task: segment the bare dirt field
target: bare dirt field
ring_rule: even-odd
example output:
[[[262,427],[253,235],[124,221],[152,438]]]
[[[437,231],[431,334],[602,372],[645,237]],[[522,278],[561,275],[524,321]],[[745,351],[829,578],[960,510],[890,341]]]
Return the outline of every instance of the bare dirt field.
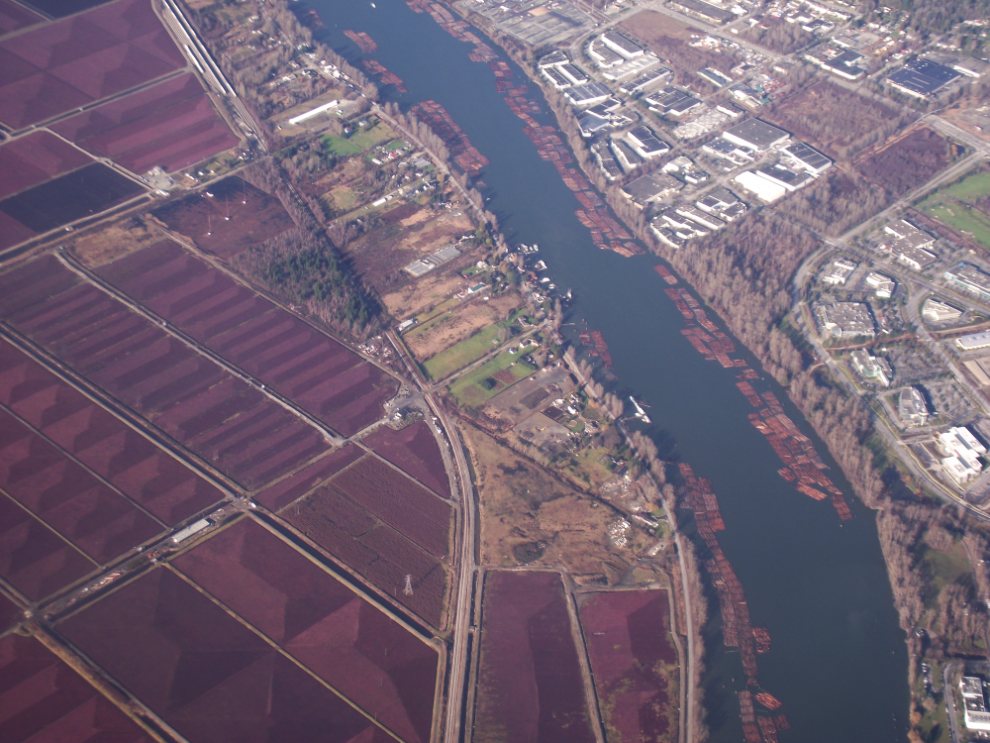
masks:
[[[558,398],[563,397],[576,389],[576,383],[568,370],[563,368],[550,371],[548,367],[493,397],[484,411],[488,416],[506,421],[508,425],[513,426],[542,410]],[[541,416],[545,420],[554,425],[547,417]]]
[[[802,88],[775,105],[774,110],[765,117],[784,128],[796,137],[822,149],[833,157],[846,158],[862,147],[866,141],[887,136],[897,128],[901,119],[896,110],[827,81],[823,80]]]
[[[161,241],[162,234],[137,218],[128,217],[119,221],[88,233],[76,233],[77,237],[65,244],[84,264],[90,267],[100,266]]]
[[[554,566],[564,566],[571,574],[605,577],[624,574],[639,545],[637,532],[629,532],[630,545],[622,549],[612,546],[605,528],[617,518],[607,507],[552,478],[547,472],[473,427],[463,426],[471,452],[481,504],[482,559],[485,564],[505,567],[523,564]]]
[[[407,346],[420,362],[428,359],[468,337],[476,331],[502,320],[507,320],[511,313],[524,302],[519,293],[512,291],[493,298],[486,302],[480,298],[461,305],[433,320],[429,321],[402,336]]]
[[[456,243],[463,234],[473,232],[475,227],[461,208],[437,211],[427,219],[421,218],[419,212],[406,216],[398,222],[390,223],[369,232],[346,245],[344,250],[354,266],[356,273],[381,296],[385,296],[416,280],[403,271],[402,267],[435,251]],[[464,263],[464,259],[457,259],[455,266]],[[391,312],[392,307],[385,301]]]
[[[455,267],[444,266],[417,279],[410,281],[387,294],[381,296],[382,301],[391,316],[399,320],[417,315],[448,299],[465,286],[466,282],[458,273]]]
[[[698,48],[691,47],[688,43],[692,34],[701,34],[698,30],[658,12],[646,10],[619,24],[619,28],[625,33],[644,44],[662,57],[666,58],[676,74],[675,82],[682,84],[691,84],[697,88],[708,90],[713,89],[709,83],[695,74],[700,69],[711,66],[726,72],[731,65],[731,58],[720,53]]]

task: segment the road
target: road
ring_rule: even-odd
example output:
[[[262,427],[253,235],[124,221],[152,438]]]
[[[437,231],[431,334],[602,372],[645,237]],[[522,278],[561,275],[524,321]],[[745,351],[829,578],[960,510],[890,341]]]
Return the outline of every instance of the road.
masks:
[[[960,661],[947,663],[943,669],[943,681],[944,685],[943,692],[946,703],[946,709],[950,730],[952,743],[960,743],[960,737],[958,727],[957,716],[955,711],[954,692],[950,684],[950,675],[961,665]]]

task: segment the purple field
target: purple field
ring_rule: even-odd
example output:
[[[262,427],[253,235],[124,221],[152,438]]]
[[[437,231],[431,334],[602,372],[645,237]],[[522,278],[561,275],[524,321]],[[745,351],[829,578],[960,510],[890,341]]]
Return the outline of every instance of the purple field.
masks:
[[[147,82],[185,66],[186,61],[146,0],[118,0],[71,17],[41,25],[0,40],[0,120],[14,129],[19,129]]]
[[[93,162],[86,154],[46,131],[37,131],[0,146],[0,173],[4,173],[0,184],[0,199],[32,187],[66,172],[85,166]]]
[[[82,280],[52,258],[44,258],[0,276],[0,313],[13,327],[221,471],[249,489],[255,489],[287,473],[330,448],[318,431],[142,316],[133,313],[123,303]]]
[[[95,689],[81,676],[34,637],[12,635],[0,641],[0,739],[6,743],[151,743],[154,739]]]
[[[320,741],[324,743],[383,742],[389,739],[374,723],[171,570],[162,568],[149,572],[58,624],[57,631],[125,688],[192,743],[241,743],[271,741]]]
[[[398,391],[398,381],[329,337],[172,243],[162,242],[110,264],[99,271],[103,277],[224,358],[249,373],[343,435],[349,437],[384,416],[383,404]]]
[[[339,580],[253,520],[243,519],[173,561],[172,565],[197,583],[407,743],[426,743],[430,737],[438,659],[437,651],[361,597]]]
[[[254,496],[254,500],[273,511],[277,511],[301,497],[364,455],[364,451],[354,444],[348,444],[339,450],[319,460]]]

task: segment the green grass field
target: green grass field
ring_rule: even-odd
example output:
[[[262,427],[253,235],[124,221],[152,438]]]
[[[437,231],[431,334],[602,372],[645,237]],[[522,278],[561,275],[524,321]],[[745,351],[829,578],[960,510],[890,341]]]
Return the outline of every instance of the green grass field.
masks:
[[[964,547],[957,543],[947,552],[942,552],[931,549],[927,549],[921,561],[929,574],[930,598],[929,605],[934,607],[934,601],[944,588],[957,581],[960,577],[970,574],[972,569]]]
[[[505,323],[495,323],[477,332],[472,336],[448,348],[424,362],[423,366],[429,377],[435,380],[439,380],[481,358],[499,345],[496,341],[500,330],[504,327]]]
[[[454,382],[448,389],[460,407],[476,407],[513,384],[524,379],[537,370],[535,367],[522,360],[518,354],[504,353]],[[501,380],[491,388],[484,383],[496,374],[507,369],[511,375],[511,384]]]
[[[345,157],[360,154],[370,149],[381,142],[395,137],[395,133],[384,124],[379,122],[364,128],[358,127],[349,138],[331,135],[324,135],[323,140],[324,146],[331,152],[339,157]]]
[[[990,194],[990,173],[977,173],[937,191],[919,204],[918,208],[956,231],[972,236],[973,240],[990,252],[990,217],[982,212],[967,205],[979,198]]]

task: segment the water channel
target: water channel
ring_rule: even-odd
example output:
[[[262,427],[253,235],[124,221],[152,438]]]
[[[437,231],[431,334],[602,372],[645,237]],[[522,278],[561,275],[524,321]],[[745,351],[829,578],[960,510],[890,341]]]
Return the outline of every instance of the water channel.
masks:
[[[902,741],[906,736],[908,703],[906,646],[897,619],[872,514],[853,500],[851,489],[821,443],[775,383],[770,387],[785,404],[785,412],[811,437],[830,468],[829,475],[846,494],[855,518],[841,525],[828,501],[816,502],[800,494],[776,473],[781,463],[766,440],[746,419],[753,409],[735,387],[736,374],[702,358],[681,334],[684,322],[653,267],[659,260],[649,255],[626,258],[597,248],[574,214],[579,204],[550,163],[543,160],[498,92],[489,66],[467,59],[473,47],[446,34],[428,14],[415,14],[400,0],[306,0],[295,7],[314,7],[327,25],[315,35],[354,62],[362,53],[342,32],[346,29],[368,32],[380,47],[372,56],[405,81],[407,95],[386,88],[386,97],[406,107],[429,98],[441,103],[490,163],[481,173],[489,209],[497,214],[509,244],[536,242],[557,286],[574,290],[569,320],[600,330],[609,345],[620,389],[648,403],[653,424],[646,432],[713,483],[727,528],[718,538],[745,591],[753,624],[770,629],[772,650],[759,658],[760,684],[782,701],[792,729],[780,733],[780,740],[813,743]],[[710,611],[715,617],[707,637],[706,701],[713,742],[743,740],[735,692],[745,687],[738,653],[724,650],[717,628],[718,606],[712,593]],[[539,101],[544,113],[534,117],[542,124],[554,124],[540,92],[530,82],[530,97]],[[526,82],[524,73],[512,63],[517,83]]]

